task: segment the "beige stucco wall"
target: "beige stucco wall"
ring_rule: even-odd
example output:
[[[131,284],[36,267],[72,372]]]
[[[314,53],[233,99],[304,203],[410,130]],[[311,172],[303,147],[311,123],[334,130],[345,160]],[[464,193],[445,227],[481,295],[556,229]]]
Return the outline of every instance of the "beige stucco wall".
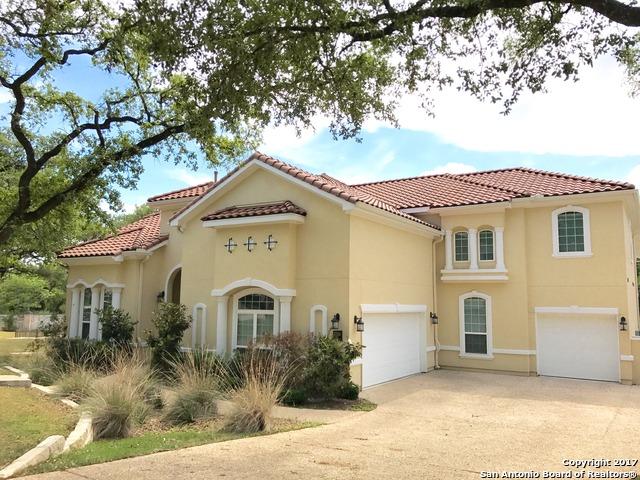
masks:
[[[576,305],[582,307],[616,307],[620,314],[636,321],[634,257],[630,244],[632,239],[629,218],[622,201],[601,202],[572,201],[564,204],[556,203],[527,208],[507,208],[501,213],[482,213],[442,217],[446,228],[458,226],[475,227],[486,224],[504,226],[505,262],[509,277],[507,282],[474,282],[462,283],[444,282],[439,279],[437,284],[440,344],[459,347],[459,295],[474,290],[488,295],[492,298],[493,349],[535,350],[535,307],[566,307]],[[569,204],[587,207],[590,213],[592,256],[580,258],[557,258],[552,255],[552,210]],[[494,354],[494,359],[478,359],[462,358],[456,350],[440,351],[440,364],[444,366],[492,370],[504,370],[525,374],[536,374],[536,355]],[[630,354],[631,348],[628,332],[620,332],[620,354]],[[621,361],[622,381],[631,381],[631,362]],[[444,267],[444,246],[438,245],[438,270]]]

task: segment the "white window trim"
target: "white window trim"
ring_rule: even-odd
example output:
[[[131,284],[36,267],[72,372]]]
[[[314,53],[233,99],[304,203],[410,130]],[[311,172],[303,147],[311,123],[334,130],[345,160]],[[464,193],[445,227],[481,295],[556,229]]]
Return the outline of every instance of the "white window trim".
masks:
[[[169,272],[166,278],[165,282],[164,297],[164,301],[168,303],[169,297],[170,283],[173,283],[174,278],[174,274],[177,273],[178,270],[182,270],[182,263],[175,265]],[[173,292],[170,293],[173,294]]]
[[[201,349],[204,349],[206,344],[206,337],[207,315],[207,306],[203,303],[198,303],[193,306],[192,311],[192,340],[191,338],[192,349],[196,349],[196,341],[198,330],[198,323],[200,324],[200,338],[199,345]],[[198,310],[202,312],[200,323],[198,321]]]
[[[460,357],[466,358],[489,359],[493,358],[492,320],[492,301],[490,296],[476,291],[472,291],[461,295],[459,298],[459,333]],[[466,353],[465,330],[464,305],[464,299],[475,297],[484,299],[486,303],[486,325],[487,347],[487,354]]]
[[[316,320],[316,313],[319,312],[321,313],[321,333],[324,337],[328,335],[328,308],[324,305],[315,305],[310,308],[309,327],[309,331],[311,334],[315,334]]]
[[[81,292],[80,303],[79,307],[80,307],[79,321],[78,338],[82,338],[83,325],[86,323],[89,325],[89,333],[86,338],[86,340],[91,340],[91,318],[94,308],[91,304],[87,307],[85,303],[85,290],[92,290],[93,287],[83,286]],[[89,309],[90,314],[88,323],[84,321],[84,313],[87,308]]]
[[[496,235],[494,229],[486,227],[488,228],[484,228],[478,229],[477,233],[478,239],[477,243],[478,247],[478,261],[481,263],[486,263],[495,262],[497,257],[496,252]],[[492,259],[486,260],[481,259],[480,242],[480,234],[485,231],[491,232],[492,238]]]
[[[232,338],[232,350],[239,348],[244,348],[244,346],[238,347],[237,343],[238,321],[238,315],[239,311],[238,306],[238,300],[243,297],[250,294],[260,294],[265,295],[273,299],[274,303],[274,311],[259,310],[261,311],[253,310],[248,310],[245,312],[273,312],[274,317],[273,326],[273,334],[276,335],[279,331],[279,318],[280,302],[279,298],[261,289],[255,288],[257,289],[251,289],[243,290],[233,295],[233,305]]]
[[[592,256],[590,228],[590,214],[589,209],[582,207],[569,205],[564,207],[559,208],[552,211],[552,234],[553,256],[557,258],[565,258],[588,257]],[[568,212],[580,212],[583,216],[584,252],[559,252],[559,245],[558,216],[561,214]]]
[[[470,235],[468,230],[458,230],[453,232],[453,258],[454,262],[464,263],[470,261],[471,257],[471,251],[470,253],[471,248]],[[467,238],[467,260],[462,260],[458,259],[458,253],[456,247],[456,236],[462,233],[466,234]]]

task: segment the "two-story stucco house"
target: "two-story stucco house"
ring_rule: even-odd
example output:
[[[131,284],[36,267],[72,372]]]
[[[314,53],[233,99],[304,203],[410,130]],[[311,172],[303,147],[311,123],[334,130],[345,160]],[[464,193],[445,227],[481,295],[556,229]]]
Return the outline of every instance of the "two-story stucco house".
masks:
[[[629,184],[519,168],[456,175],[442,174],[350,186],[327,175],[312,174],[257,152],[221,180],[152,197],[148,202],[158,211],[120,230],[118,234],[67,249],[59,257],[69,268],[67,311],[70,337],[100,338],[100,327],[95,310],[106,303],[128,310],[136,321],[138,334],[149,328],[151,315],[160,300],[186,303],[194,321],[183,342],[186,348],[198,346],[226,354],[265,334],[289,331],[336,334],[366,346],[362,360],[353,365],[354,380],[364,387],[441,367],[569,377],[634,383],[640,381],[640,343],[634,335],[639,327],[634,242],[640,227],[638,192]]]

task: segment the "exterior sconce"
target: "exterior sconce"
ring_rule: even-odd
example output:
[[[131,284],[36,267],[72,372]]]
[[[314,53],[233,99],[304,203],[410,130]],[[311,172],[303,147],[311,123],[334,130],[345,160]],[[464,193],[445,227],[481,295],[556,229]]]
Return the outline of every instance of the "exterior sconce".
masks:
[[[623,315],[620,319],[619,323],[620,327],[620,331],[626,331],[627,329],[627,321],[625,317]]]
[[[274,239],[272,234],[269,234],[269,235],[266,241],[263,242],[267,247],[268,250],[271,251],[277,246],[278,242],[278,241]]]
[[[340,315],[341,314],[337,313],[332,317],[331,322],[331,329],[334,330],[338,330],[339,328],[340,319]]]
[[[359,332],[363,332],[364,330],[364,322],[362,319],[362,317],[354,316],[354,323],[356,326],[356,331]]]
[[[436,325],[439,323],[439,319],[436,313],[434,312],[430,312],[430,316],[431,322],[432,324]]]
[[[247,251],[250,252],[252,252],[255,248],[257,244],[253,238],[252,236],[249,236],[247,240],[243,245],[247,247]]]
[[[159,303],[163,301],[165,296],[165,292],[164,291],[160,291],[157,295],[156,299],[157,301],[157,303]]]

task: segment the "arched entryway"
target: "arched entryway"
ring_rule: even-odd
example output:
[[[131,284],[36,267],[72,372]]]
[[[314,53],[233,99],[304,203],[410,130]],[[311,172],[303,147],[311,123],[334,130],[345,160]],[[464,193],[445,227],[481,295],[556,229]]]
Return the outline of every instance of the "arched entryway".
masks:
[[[181,266],[176,266],[169,275],[167,279],[165,291],[165,301],[167,302],[179,304],[181,297],[181,273],[182,269]]]

